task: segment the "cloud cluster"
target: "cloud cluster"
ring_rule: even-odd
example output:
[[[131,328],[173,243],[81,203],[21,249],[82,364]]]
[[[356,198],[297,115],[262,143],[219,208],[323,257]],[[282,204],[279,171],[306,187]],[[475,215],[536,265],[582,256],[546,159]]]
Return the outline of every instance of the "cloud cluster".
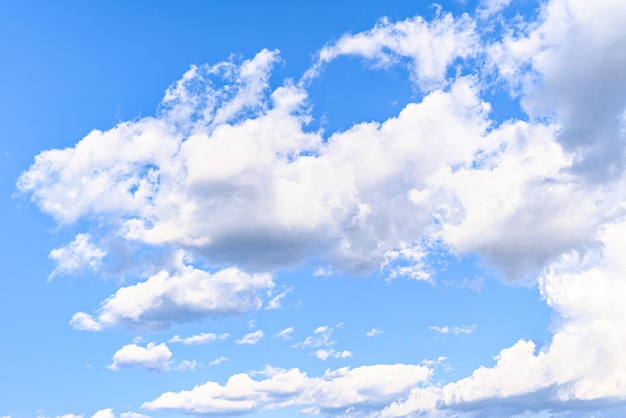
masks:
[[[262,380],[256,380],[246,373],[233,375],[223,387],[213,381],[195,387],[189,391],[165,393],[152,401],[144,403],[141,407],[150,410],[167,410],[195,414],[220,415],[250,413],[257,410],[296,406],[306,407],[309,413],[321,412],[334,414],[380,407],[406,393],[413,387],[426,380],[431,375],[428,367],[399,364],[391,365],[363,366],[352,369],[348,368],[329,370],[320,377],[310,377],[298,369],[282,369],[266,368],[261,374],[267,377]]]

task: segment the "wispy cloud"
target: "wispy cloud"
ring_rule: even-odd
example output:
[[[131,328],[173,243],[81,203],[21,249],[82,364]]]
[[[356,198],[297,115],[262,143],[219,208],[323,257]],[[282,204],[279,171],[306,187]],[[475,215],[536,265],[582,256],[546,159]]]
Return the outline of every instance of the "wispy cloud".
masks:
[[[257,330],[257,331],[252,332],[245,335],[241,338],[236,340],[236,344],[239,345],[254,345],[258,343],[263,337],[265,333],[261,330]]]
[[[451,326],[453,327],[445,326],[432,326],[428,328],[440,334],[447,335],[465,335],[473,333],[477,329],[477,325],[473,324],[469,326]]]

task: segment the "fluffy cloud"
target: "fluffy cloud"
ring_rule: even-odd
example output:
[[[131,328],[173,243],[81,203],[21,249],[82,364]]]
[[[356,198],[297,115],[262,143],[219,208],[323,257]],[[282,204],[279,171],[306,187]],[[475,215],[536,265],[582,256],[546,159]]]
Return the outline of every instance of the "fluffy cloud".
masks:
[[[223,387],[213,381],[181,393],[166,393],[143,407],[217,415],[296,405],[306,407],[308,412],[347,413],[349,408],[384,408],[382,416],[456,413],[497,404],[501,416],[549,406],[562,409],[624,400],[624,308],[618,296],[626,292],[623,281],[624,181],[626,34],[626,2],[610,0],[598,4],[576,0],[551,0],[542,4],[538,22],[504,22],[505,38],[492,44],[480,38],[479,27],[467,16],[440,15],[430,23],[419,17],[396,23],[383,20],[370,31],[344,36],[322,49],[305,82],[341,55],[361,56],[381,66],[406,59],[415,81],[427,95],[384,122],[361,123],[327,136],[305,129],[308,122],[306,82],[295,85],[289,81],[269,92],[268,78],[278,53],[265,50],[240,65],[231,62],[192,68],[166,92],[157,116],[120,124],[107,132],[94,131],[69,149],[43,151],[17,185],[62,225],[86,218],[104,226],[106,233],[138,246],[173,252],[180,249],[211,265],[268,271],[312,260],[320,263],[318,272],[339,271],[361,274],[383,269],[389,276],[431,280],[426,260],[430,246],[437,245],[450,252],[477,254],[506,279],[537,278],[543,296],[555,313],[552,341],[541,347],[524,339],[500,352],[493,367],[480,367],[469,377],[448,384],[416,386],[432,373],[424,366],[368,366],[330,371],[320,378],[310,378],[299,370],[267,370],[265,380],[255,380],[246,374],[234,375]],[[103,303],[95,316],[80,312],[71,319],[75,328],[97,330],[118,324],[159,329],[175,322],[260,309],[273,284],[271,276],[229,268],[212,273],[179,262],[135,285],[122,288]],[[449,75],[451,64],[476,56],[482,57],[528,114],[528,120],[491,121],[489,105],[482,98],[490,76]],[[109,249],[96,247],[82,234],[66,248],[53,250],[60,269],[99,264]],[[346,352],[333,351],[332,328],[322,327],[296,346],[317,349],[325,357]],[[486,16],[509,4],[506,0],[487,0],[481,3]],[[261,330],[245,335],[238,343],[256,342]],[[147,357],[148,348],[136,347],[124,354],[140,352]],[[455,328],[442,327],[434,331],[455,334]],[[281,293],[265,305],[277,306]]]
[[[245,335],[240,339],[236,339],[236,344],[241,345],[254,345],[258,343],[263,337],[264,336],[264,332],[262,330],[258,330],[251,333],[249,333]]]
[[[95,331],[111,326],[124,325],[130,328],[147,329],[164,329],[174,322],[182,322],[209,316],[216,317],[237,314],[252,310],[259,309],[262,305],[261,295],[273,285],[271,277],[265,274],[250,275],[235,268],[225,269],[212,274],[185,264],[181,259],[175,272],[163,271],[138,284],[122,288],[103,302],[96,317],[80,312],[74,315],[70,323],[77,329]]]
[[[557,116],[562,128],[558,140],[566,150],[575,154],[574,169],[593,181],[614,179],[623,171],[626,100],[622,93],[626,87],[626,80],[621,76],[622,70],[626,65],[624,50],[625,29],[622,18],[626,12],[626,4],[618,0],[603,1],[597,8],[586,2],[575,0],[554,0],[543,4],[540,21],[522,26],[520,31],[510,27],[511,34],[490,48],[490,54],[501,75],[515,85],[521,79],[524,96],[522,102],[531,114],[539,116]]]
[[[353,411],[379,407],[407,393],[411,388],[428,379],[431,373],[429,368],[422,366],[395,364],[357,367],[353,369],[343,368],[327,371],[322,377],[311,377],[297,369],[288,370],[268,368],[262,373],[267,377],[262,380],[254,380],[247,374],[238,374],[231,377],[223,387],[212,381],[195,387],[191,390],[177,393],[167,392],[152,401],[144,403],[141,407],[150,410],[168,410],[193,414],[218,415],[247,413],[262,409],[272,409],[290,406],[311,406],[319,412],[328,413],[340,413],[349,410]]]
[[[553,339],[544,346],[539,347],[532,341],[522,340],[500,352],[493,367],[480,367],[470,377],[442,386],[416,389],[403,401],[395,402],[383,411],[382,416],[404,416],[437,410],[449,410],[451,414],[468,409],[481,409],[487,405],[497,405],[501,415],[509,415],[527,410],[540,410],[551,404],[558,410],[597,407],[599,402],[609,405],[621,405],[626,398],[626,390],[622,382],[626,367],[622,353],[626,338],[626,308],[620,299],[626,290],[626,281],[623,276],[626,266],[623,255],[625,250],[626,222],[606,225],[597,237],[603,245],[594,250],[585,252],[571,251],[552,264],[540,281],[541,293],[556,314],[552,325]]]
[[[158,344],[148,343],[146,347],[139,346],[135,344],[126,345],[117,351],[113,357],[113,362],[107,367],[113,370],[117,371],[124,368],[139,367],[152,371],[166,371],[170,369],[172,353],[165,343]]]

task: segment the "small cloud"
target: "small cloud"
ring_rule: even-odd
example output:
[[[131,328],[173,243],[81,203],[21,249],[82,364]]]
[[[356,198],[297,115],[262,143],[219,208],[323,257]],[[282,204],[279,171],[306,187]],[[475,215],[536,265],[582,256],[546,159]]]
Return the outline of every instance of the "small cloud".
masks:
[[[327,350],[323,349],[318,350],[315,352],[315,356],[319,359],[325,361],[329,358],[346,358],[354,356],[351,352],[346,350],[339,352],[331,348],[331,349]]]
[[[90,315],[86,313],[82,312],[78,312],[73,315],[70,321],[70,325],[74,328],[78,330],[87,331],[101,331],[101,325]]]
[[[248,329],[255,329],[256,327],[256,320],[254,319],[248,321]]]
[[[327,277],[333,274],[332,269],[326,269],[321,267],[317,269],[313,274],[314,277]]]
[[[432,326],[428,328],[440,334],[447,335],[465,335],[473,333],[477,329],[477,325],[473,324],[473,325],[461,327],[457,326],[452,327],[446,326],[438,327],[440,326]]]
[[[275,337],[284,340],[290,340],[291,338],[291,334],[293,333],[294,329],[293,327],[289,327],[282,330],[275,335]]]
[[[202,366],[195,359],[193,360],[185,360],[181,361],[178,365],[176,365],[174,369],[177,371],[181,372],[190,371],[195,371],[195,369]]]
[[[372,328],[372,329],[366,332],[367,337],[372,337],[378,335],[383,334],[383,332],[381,329],[377,328]]]
[[[221,364],[229,359],[225,358],[227,357],[221,356],[208,363],[210,367],[211,366],[215,366]]]
[[[72,242],[66,246],[52,250],[49,254],[49,258],[55,261],[57,266],[49,276],[49,280],[60,274],[70,274],[85,269],[89,269],[93,271],[97,270],[101,263],[103,258],[107,253],[91,243],[89,234],[78,234]]]
[[[294,289],[292,287],[288,287],[281,293],[275,296],[271,299],[269,300],[267,306],[264,308],[267,310],[279,309],[281,308],[280,301],[289,293]]]
[[[243,337],[242,338],[237,340],[236,343],[238,345],[253,345],[257,344],[260,339],[263,338],[264,334],[262,330],[257,330],[257,331],[247,334]]]
[[[218,334],[210,333],[202,333],[200,334],[191,336],[191,337],[182,338],[178,335],[176,335],[167,342],[172,343],[181,343],[187,345],[192,345],[205,344],[220,340],[221,341],[226,339],[231,335],[227,333]]]
[[[123,347],[114,354],[112,364],[107,367],[115,371],[126,368],[135,367],[140,367],[150,371],[168,371],[170,368],[170,359],[172,354],[168,347],[163,343],[157,345],[153,343],[148,343],[146,347],[139,346],[135,344],[130,344]]]

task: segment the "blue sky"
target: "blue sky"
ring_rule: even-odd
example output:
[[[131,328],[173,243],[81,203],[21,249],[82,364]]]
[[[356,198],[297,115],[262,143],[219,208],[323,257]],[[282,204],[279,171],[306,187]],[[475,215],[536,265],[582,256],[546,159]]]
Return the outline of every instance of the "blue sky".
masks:
[[[0,309],[2,336],[0,417],[127,418],[188,416],[523,417],[618,417],[626,413],[624,279],[626,98],[626,4],[617,0],[592,5],[582,0],[459,0],[435,4],[415,1],[363,2],[111,2],[0,2],[0,91],[0,184],[3,276]]]

